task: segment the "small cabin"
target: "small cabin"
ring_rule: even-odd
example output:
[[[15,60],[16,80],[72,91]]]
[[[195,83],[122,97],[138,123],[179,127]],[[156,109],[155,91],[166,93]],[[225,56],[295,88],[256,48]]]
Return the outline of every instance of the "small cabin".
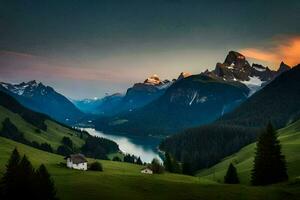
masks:
[[[72,154],[70,155],[65,158],[67,162],[67,167],[73,169],[82,170],[86,171],[87,169],[87,165],[88,161],[87,160],[83,154]]]
[[[146,174],[153,174],[153,170],[149,167],[146,167],[142,169],[141,172],[141,173]]]

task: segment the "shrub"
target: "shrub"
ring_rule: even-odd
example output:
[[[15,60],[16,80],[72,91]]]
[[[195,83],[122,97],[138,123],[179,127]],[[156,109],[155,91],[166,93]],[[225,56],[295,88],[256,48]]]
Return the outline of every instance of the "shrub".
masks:
[[[116,157],[113,157],[112,161],[122,162],[120,161],[122,161],[118,156],[114,156]]]
[[[91,163],[89,167],[89,170],[94,171],[103,171],[103,168],[101,163],[96,161],[96,162]]]
[[[67,156],[73,153],[72,148],[71,150],[68,146],[64,145],[60,145],[62,146],[59,146],[57,150],[57,154],[64,155],[62,156]]]
[[[151,163],[151,168],[153,172],[153,173],[158,174],[160,174],[164,172],[164,167],[163,167],[158,159],[154,158]]]

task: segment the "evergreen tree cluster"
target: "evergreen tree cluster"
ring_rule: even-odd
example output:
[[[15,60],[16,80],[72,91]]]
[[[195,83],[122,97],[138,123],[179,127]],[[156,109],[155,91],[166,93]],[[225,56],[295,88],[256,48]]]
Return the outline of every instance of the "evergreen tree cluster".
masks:
[[[177,161],[170,153],[166,152],[165,154],[164,163],[163,162],[165,170],[170,172],[173,173],[181,173],[182,171],[181,166]]]
[[[24,138],[24,134],[18,130],[18,128],[11,122],[9,118],[5,118],[3,122],[2,123],[2,130],[0,132],[0,136],[16,141],[22,143],[27,143],[28,141]]]
[[[157,158],[154,158],[151,163],[150,167],[154,174],[160,174],[164,172],[165,170],[164,166],[163,166]]]
[[[124,162],[136,164],[141,165],[143,165],[143,163],[140,157],[134,156],[136,155],[126,154],[123,159]]]
[[[107,160],[107,154],[117,152],[119,151],[119,149],[118,145],[114,142],[110,140],[103,138],[89,136],[86,140],[84,145],[82,146],[81,151],[84,154],[88,157],[96,158],[99,159],[103,159]]]
[[[3,122],[2,123],[2,128],[0,131],[0,136],[16,141],[33,147],[44,151],[51,152],[52,154],[53,150],[50,144],[46,143],[44,143],[40,144],[35,141],[31,142],[29,141],[25,138],[23,133],[13,124],[9,118],[5,118]]]
[[[74,153],[73,143],[71,139],[69,137],[65,137],[65,135],[62,139],[61,143],[63,144],[61,145],[57,148],[57,153],[64,156],[67,156],[73,153]]]
[[[244,146],[252,142],[257,138],[258,130],[239,126],[218,124],[211,124],[213,125],[208,125],[197,128],[188,129],[182,134],[178,134],[168,138],[163,141],[160,145],[160,149],[170,154],[182,164],[182,172],[185,174],[192,174],[198,170],[202,168],[206,168],[211,166],[219,162],[223,158],[237,151]]]
[[[254,162],[254,167],[252,171],[252,177],[251,181],[253,185],[265,185],[269,184],[276,183],[288,180],[287,169],[286,165],[285,156],[281,152],[281,146],[279,141],[277,138],[277,134],[270,122],[267,127],[261,134],[258,139],[255,157]]]
[[[121,162],[122,161],[120,157],[118,156],[114,156],[112,160],[112,161]]]
[[[57,200],[55,187],[52,179],[46,168],[43,164],[36,170],[35,170],[25,154],[21,159],[19,152],[15,149],[14,149],[8,162],[6,166],[6,171],[0,182],[0,195],[1,199],[8,200],[22,199],[41,200],[41,199],[48,200]]]

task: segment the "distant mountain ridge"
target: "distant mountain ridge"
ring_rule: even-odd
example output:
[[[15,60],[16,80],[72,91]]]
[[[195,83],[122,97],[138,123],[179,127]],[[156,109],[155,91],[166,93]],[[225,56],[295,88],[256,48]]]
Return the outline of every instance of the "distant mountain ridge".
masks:
[[[168,135],[188,127],[211,122],[232,109],[247,98],[249,90],[246,86],[238,82],[226,82],[222,80],[218,80],[201,74],[199,75],[193,75],[175,82],[164,92],[164,94],[155,100],[141,108],[131,112],[124,113],[108,118],[101,118],[95,122],[96,128],[103,131],[130,133],[131,134],[154,135]]]
[[[19,84],[13,84],[1,82],[0,85],[0,90],[12,96],[18,100],[21,104],[35,111],[46,114],[58,121],[62,123],[69,124],[69,125],[77,123],[84,115],[79,109],[75,107],[71,101],[61,94],[55,91],[52,87],[43,85],[40,81],[40,83],[34,80],[27,83],[23,82]]]
[[[108,95],[100,99],[95,100],[91,99],[85,100],[73,101],[76,106],[83,111],[94,114],[98,114],[106,116],[110,116],[125,112],[130,112],[145,105],[146,105],[161,96],[165,92],[167,88],[171,86],[175,80],[170,81],[168,80],[160,80],[159,76],[155,74],[145,79],[144,82],[139,83],[135,83],[132,87],[128,88],[125,94],[120,93],[116,93],[111,95]]]

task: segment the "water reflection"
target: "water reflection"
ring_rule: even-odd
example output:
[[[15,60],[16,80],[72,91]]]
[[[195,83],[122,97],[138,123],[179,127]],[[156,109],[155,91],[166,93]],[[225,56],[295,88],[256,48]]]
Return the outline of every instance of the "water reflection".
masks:
[[[157,158],[161,160],[157,151],[156,152],[156,147],[157,147],[160,141],[159,139],[147,137],[128,137],[116,135],[112,135],[101,132],[96,130],[92,128],[84,128],[83,130],[87,131],[90,135],[100,137],[106,138],[116,142],[119,146],[120,150],[125,153],[133,154],[137,156],[141,157],[142,161],[147,163],[151,162],[153,158]]]

